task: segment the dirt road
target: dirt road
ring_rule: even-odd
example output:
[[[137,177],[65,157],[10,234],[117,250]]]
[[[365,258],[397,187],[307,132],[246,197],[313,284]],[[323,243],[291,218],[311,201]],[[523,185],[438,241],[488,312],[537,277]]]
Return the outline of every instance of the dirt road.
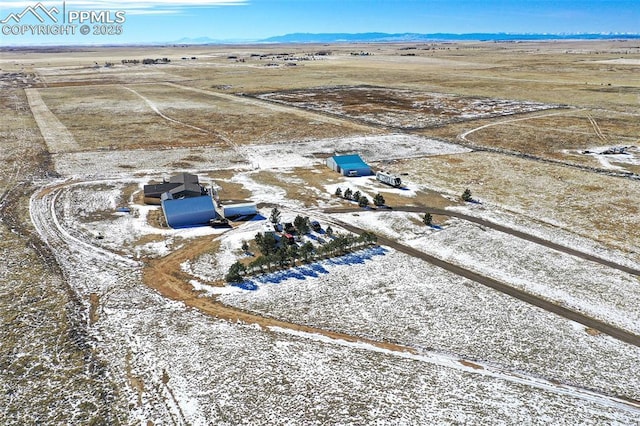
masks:
[[[36,122],[51,154],[76,151],[80,149],[80,147],[70,132],[48,108],[37,89],[29,88],[24,89],[31,111]]]

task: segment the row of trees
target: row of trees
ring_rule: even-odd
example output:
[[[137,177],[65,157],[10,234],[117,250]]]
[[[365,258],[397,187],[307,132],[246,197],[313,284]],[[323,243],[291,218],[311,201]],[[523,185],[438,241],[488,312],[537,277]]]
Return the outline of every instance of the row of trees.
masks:
[[[367,207],[369,204],[369,199],[365,196],[357,189],[354,193],[349,187],[343,192],[339,186],[335,191],[335,195],[344,199],[353,201],[357,202],[360,207]],[[385,205],[385,200],[383,196],[378,192],[373,198],[373,202],[375,206],[380,206]]]
[[[308,263],[323,258],[338,256],[376,244],[377,236],[369,231],[360,235],[340,234],[335,235],[331,240],[320,246],[314,246],[310,241],[299,246],[295,244],[287,245],[278,242],[272,233],[257,233],[254,242],[262,254],[246,265],[238,260],[230,267],[225,277],[226,282],[240,282],[247,276],[284,269],[296,265],[297,260],[303,263]],[[329,234],[329,227],[326,232]]]

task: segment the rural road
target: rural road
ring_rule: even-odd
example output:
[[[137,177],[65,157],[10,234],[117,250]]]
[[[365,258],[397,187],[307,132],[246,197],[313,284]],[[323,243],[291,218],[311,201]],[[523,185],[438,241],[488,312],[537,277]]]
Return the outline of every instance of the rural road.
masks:
[[[640,336],[627,331],[623,329],[563,307],[557,304],[504,283],[472,271],[463,267],[440,259],[411,247],[378,235],[378,243],[382,244],[409,255],[423,260],[448,271],[486,286],[545,310],[606,334],[621,341],[640,347]],[[468,220],[499,231],[540,244],[547,247],[571,254],[575,252],[578,257],[586,258],[588,256],[594,259],[589,259],[605,265],[612,264],[619,270],[627,269],[640,276],[640,271],[629,268],[577,251],[550,242],[527,234],[470,216],[446,210],[416,207],[394,207],[393,211],[428,212],[434,214],[450,216]],[[338,220],[332,219],[336,224],[352,232],[359,234],[365,230]],[[341,213],[354,212],[363,210],[352,208],[323,209],[323,213]]]

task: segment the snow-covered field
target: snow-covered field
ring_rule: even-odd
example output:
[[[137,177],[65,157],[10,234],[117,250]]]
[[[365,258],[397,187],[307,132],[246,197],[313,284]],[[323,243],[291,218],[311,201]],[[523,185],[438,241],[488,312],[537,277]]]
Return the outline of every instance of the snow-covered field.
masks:
[[[214,147],[178,148],[155,150],[150,149],[140,150],[94,151],[57,154],[53,156],[57,172],[64,176],[78,176],[107,177],[120,176],[134,170],[139,174],[166,171],[172,169],[187,169],[195,171],[214,168],[218,170],[229,169],[239,170],[248,169],[294,167],[305,167],[323,162],[321,158],[332,155],[336,152],[343,153],[359,152],[368,161],[379,161],[386,159],[427,156],[468,152],[466,148],[440,141],[416,136],[394,134],[392,135],[364,136],[302,141],[296,143],[241,146],[236,150],[222,149]],[[388,153],[392,147],[393,154]]]
[[[632,423],[636,412],[620,403],[570,389],[566,392],[534,387],[517,380],[508,380],[476,372],[459,364],[454,368],[423,360],[333,340],[219,321],[148,295],[141,295],[114,308],[101,327],[132,354],[133,373],[144,380],[146,390],[142,397],[142,407],[132,411],[132,420],[162,422],[170,418],[178,424],[206,425],[211,424],[370,424],[382,421],[394,424],[464,423],[485,424],[527,422],[537,418],[576,424]]]
[[[301,273],[275,280],[258,281],[258,290],[232,293],[220,297],[225,303],[291,321],[374,339],[401,343],[425,351],[444,352],[498,366],[503,370],[544,377],[583,387],[607,390],[633,398],[639,397],[640,376],[634,366],[640,350],[605,336],[590,336],[581,325],[573,323],[408,256],[387,250],[383,255],[357,257],[340,262],[323,262],[317,277]]]
[[[420,220],[419,215],[410,213],[375,213],[371,212],[358,215],[338,215],[343,221],[353,223],[383,235],[397,238],[404,243],[442,259],[475,271],[578,311],[636,333],[640,335],[640,314],[637,309],[640,298],[638,277],[535,244],[492,229],[486,229],[479,225],[458,219],[449,219],[444,227],[438,230],[414,224]],[[413,215],[414,222],[408,220]]]
[[[457,211],[468,215],[482,218],[498,224],[536,236],[546,240],[553,241],[567,247],[574,248],[583,252],[633,268],[640,268],[640,262],[634,259],[633,255],[625,252],[607,247],[593,240],[577,234],[566,229],[559,223],[555,226],[556,222],[551,218],[545,218],[544,222],[521,216],[517,212],[486,203],[488,204],[468,204],[461,206],[450,207],[451,210]]]
[[[119,396],[130,403],[131,421],[173,421],[179,424],[291,423],[296,424],[350,423],[364,424],[386,419],[393,423],[469,422],[512,423],[538,417],[576,424],[631,423],[639,411],[607,393],[637,399],[640,379],[635,368],[638,350],[606,336],[590,336],[583,327],[386,248],[375,249],[256,279],[257,292],[236,288],[216,289],[200,282],[219,279],[236,254],[241,240],[251,238],[262,225],[258,220],[216,237],[222,249],[216,258],[203,256],[183,265],[183,270],[194,275],[193,286],[218,296],[227,303],[282,319],[378,340],[394,342],[415,348],[415,355],[283,329],[262,329],[258,326],[220,321],[161,297],[140,282],[142,264],[104,249],[120,244],[127,246],[128,238],[155,233],[171,242],[177,231],[162,231],[143,224],[144,215],[100,216],[114,208],[125,185],[140,183],[133,179],[110,185],[72,183],[42,191],[32,197],[31,216],[38,230],[53,248],[69,282],[83,300],[96,293],[99,297],[98,320],[90,328],[96,351],[110,361],[111,375],[129,391]],[[113,223],[100,245],[85,227]]]
[[[308,156],[319,154],[331,155],[357,152],[367,161],[377,161],[438,155],[462,153],[471,151],[466,148],[439,140],[412,135],[400,134],[385,134],[383,135],[361,136],[304,141],[295,144],[279,145],[256,145],[241,148],[249,157],[254,157],[256,162],[269,166],[288,164],[288,158],[293,154]],[[298,166],[305,166],[305,164],[294,164]]]
[[[400,204],[446,206],[457,204],[461,191],[469,186],[483,202],[451,208],[628,266],[640,268],[633,218],[634,182],[595,174],[575,174],[529,160],[477,152],[414,132],[390,131],[458,123],[432,133],[451,136],[464,130],[462,122],[557,108],[558,93],[568,93],[558,80],[536,72],[531,55],[511,69],[527,71],[527,87],[544,82],[549,91],[528,102],[517,78],[472,73],[507,63],[490,61],[482,50],[468,62],[462,52],[436,52],[434,57],[401,58],[395,45],[345,68],[325,69],[320,62],[268,69],[251,59],[254,51],[273,50],[267,47],[187,48],[200,61],[172,60],[186,54],[185,46],[155,49],[173,61],[161,66],[120,66],[119,59],[155,54],[146,47],[22,52],[3,63],[2,166],[5,178],[0,185],[0,294],[2,341],[0,356],[0,424],[253,425],[593,424],[640,425],[640,349],[449,272],[387,246],[373,246],[346,255],[251,278],[237,285],[222,285],[227,270],[236,260],[253,258],[240,247],[262,230],[271,208],[264,208],[256,218],[222,229],[204,227],[176,230],[163,227],[160,206],[142,205],[142,185],[182,171],[198,174],[205,185],[220,185],[223,198],[276,204],[287,223],[300,213],[343,233],[348,223],[371,231],[627,330],[640,334],[638,278],[456,219],[424,227],[419,214],[400,212]],[[358,153],[373,167],[401,174],[406,189],[384,187],[372,177],[346,178],[322,166],[328,155]],[[376,193],[384,194],[394,209],[335,214],[329,208],[356,206],[334,195],[337,187],[359,190],[371,200]],[[606,110],[633,109],[612,92],[600,97],[580,90],[580,105],[593,104]],[[629,147],[629,155],[597,155],[604,167],[638,167],[638,147]],[[327,84],[383,84],[394,75],[401,89],[369,86],[344,86],[304,89],[326,78]],[[613,120],[607,124],[632,144],[633,124]],[[463,80],[430,79],[435,64],[446,66]],[[330,238],[325,232],[312,232],[299,238],[317,245]],[[348,52],[342,47],[326,59],[338,66],[347,62]],[[584,207],[595,203],[609,221],[596,222]],[[248,65],[226,59],[231,55],[247,56]],[[383,77],[378,68],[400,64]],[[165,279],[157,292],[151,280]],[[283,86],[304,88],[284,93]]]
[[[364,336],[399,338],[420,348],[421,356],[409,356],[372,347],[277,329],[263,330],[259,327],[216,320],[163,298],[140,283],[140,264],[114,254],[108,256],[86,240],[69,238],[81,224],[70,209],[53,207],[60,200],[56,189],[35,194],[30,209],[35,226],[54,250],[68,281],[83,300],[93,293],[100,295],[99,319],[90,329],[97,353],[110,360],[111,376],[127,390],[119,396],[130,404],[130,422],[197,424],[282,424],[364,424],[386,419],[393,423],[469,422],[512,423],[533,418],[561,419],[568,423],[631,422],[638,411],[617,399],[566,386],[560,386],[528,374],[537,360],[540,375],[634,397],[638,378],[628,370],[622,381],[625,366],[639,354],[622,351],[619,344],[605,337],[588,337],[576,326],[524,306],[508,309],[514,302],[502,299],[475,285],[428,271],[429,278],[410,271],[426,271],[420,262],[385,250],[369,259],[350,263],[330,262],[322,266],[329,272],[316,278],[266,285],[257,292],[239,292],[230,297],[244,297],[259,303],[261,293],[290,289],[285,303],[280,303],[280,310],[302,308],[310,313],[334,314],[334,319]],[[556,372],[548,360],[550,354],[571,355],[566,346],[585,351],[578,358],[590,361],[593,367],[577,372],[583,365],[575,359],[562,360],[564,370]],[[115,190],[108,189],[87,204],[86,212],[112,207]],[[509,353],[525,352],[516,365],[492,357],[497,347]],[[489,362],[485,370],[455,362],[458,356]],[[401,281],[386,282],[391,264],[408,274]],[[510,329],[500,322],[514,325],[529,324],[516,338],[510,338]],[[427,318],[419,316],[427,305],[433,309]],[[552,329],[559,325],[567,343]],[[532,348],[529,342],[541,340],[545,344]],[[410,310],[403,312],[391,307],[405,305]],[[493,335],[479,329],[485,327],[500,333]],[[441,357],[427,346],[446,352]],[[591,342],[580,346],[579,336]],[[375,279],[353,279],[364,274]],[[114,233],[129,231],[115,226]],[[362,310],[364,303],[374,311]],[[466,295],[471,305],[463,306]],[[278,314],[275,306],[268,314]],[[399,311],[399,319],[389,315]],[[493,310],[481,313],[488,305]]]
[[[113,150],[78,152],[59,154],[53,156],[57,172],[64,176],[90,176],[94,178],[103,177],[119,177],[134,170],[138,173],[163,173],[176,168],[191,170],[198,170],[215,165],[215,169],[225,169],[233,167],[249,167],[235,151],[221,149],[213,147],[201,147],[199,148],[177,148],[157,150]],[[185,167],[185,161],[191,166]]]

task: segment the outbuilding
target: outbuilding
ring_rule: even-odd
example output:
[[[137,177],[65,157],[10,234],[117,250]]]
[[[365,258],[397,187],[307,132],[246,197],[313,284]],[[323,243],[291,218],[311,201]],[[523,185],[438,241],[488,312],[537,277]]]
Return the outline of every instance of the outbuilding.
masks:
[[[248,217],[256,215],[258,213],[256,204],[251,202],[244,203],[224,204],[220,205],[222,215],[228,219],[233,219],[243,217]]]
[[[340,173],[345,176],[367,176],[372,174],[370,166],[365,163],[360,156],[356,154],[346,155],[334,156],[327,158],[326,163],[328,167],[335,171]]]
[[[172,228],[181,228],[205,225],[209,225],[209,221],[218,217],[211,197],[207,195],[187,198],[174,199],[169,195],[163,197],[161,203],[163,211],[167,224]]]

